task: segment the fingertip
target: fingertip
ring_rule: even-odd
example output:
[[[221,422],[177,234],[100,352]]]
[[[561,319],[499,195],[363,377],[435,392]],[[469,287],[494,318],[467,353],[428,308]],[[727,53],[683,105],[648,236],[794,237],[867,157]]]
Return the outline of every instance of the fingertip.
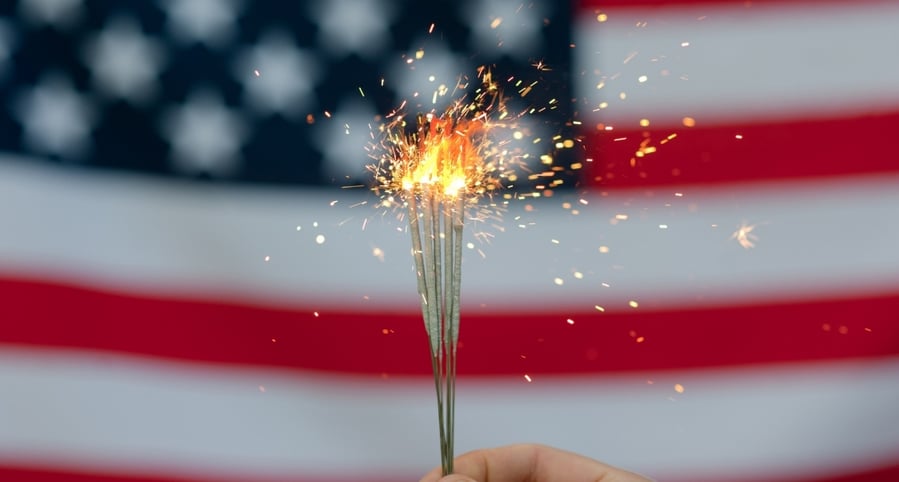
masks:
[[[439,479],[439,482],[478,482],[473,479],[467,476],[459,474],[451,474]]]
[[[424,476],[419,482],[477,482],[476,480],[468,476],[458,473],[451,474],[444,476],[440,475],[439,468]]]

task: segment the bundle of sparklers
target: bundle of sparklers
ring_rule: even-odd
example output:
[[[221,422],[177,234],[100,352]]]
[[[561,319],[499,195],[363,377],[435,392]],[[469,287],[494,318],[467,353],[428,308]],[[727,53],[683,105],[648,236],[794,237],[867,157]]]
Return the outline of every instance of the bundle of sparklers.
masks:
[[[471,100],[463,96],[455,101],[441,114],[429,113],[417,116],[412,126],[398,110],[389,116],[390,122],[381,127],[383,140],[378,149],[377,163],[369,167],[375,178],[375,191],[382,195],[382,205],[404,207],[412,239],[412,251],[423,318],[428,338],[437,399],[442,470],[445,475],[453,471],[456,361],[460,322],[460,294],[464,227],[468,212],[484,215],[477,207],[480,198],[491,195],[503,186],[501,181],[514,180],[513,166],[518,160],[514,149],[508,147],[508,139],[493,134],[499,130],[515,130],[514,116],[509,116],[499,90],[486,68],[479,72],[480,83]]]

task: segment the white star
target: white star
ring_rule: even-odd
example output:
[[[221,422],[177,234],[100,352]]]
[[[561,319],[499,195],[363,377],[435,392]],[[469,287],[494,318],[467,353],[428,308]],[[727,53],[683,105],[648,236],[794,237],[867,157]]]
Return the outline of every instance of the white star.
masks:
[[[281,32],[267,32],[258,44],[241,52],[235,64],[235,76],[243,83],[248,102],[255,111],[265,113],[281,113],[289,117],[299,114],[310,102],[315,83],[318,78],[318,65],[312,56],[297,49],[288,34]]]
[[[84,51],[86,62],[90,67],[99,90],[111,96],[122,98],[133,103],[139,103],[152,97],[156,86],[155,82],[165,56],[159,42],[145,36],[132,19],[119,18],[108,23],[102,32],[87,41]]]
[[[81,14],[82,5],[82,0],[24,0],[19,6],[21,15],[30,22],[37,25],[45,24],[63,28],[69,27],[73,25],[78,21]]]
[[[164,0],[163,5],[167,12],[169,23],[169,28],[174,36],[185,43],[197,42],[212,47],[221,47],[232,38],[235,32],[235,22],[239,15],[242,1],[238,0]]]
[[[365,166],[372,162],[366,151],[366,147],[372,143],[371,133],[372,123],[376,113],[375,109],[369,104],[358,98],[352,98],[343,100],[330,119],[317,124],[316,134],[313,139],[323,153],[326,162],[323,167],[325,174],[331,179],[338,180],[353,179],[365,175]]]
[[[217,176],[224,176],[230,174],[238,167],[240,160],[240,149],[247,134],[247,128],[242,118],[229,110],[222,102],[218,95],[207,90],[193,92],[182,106],[171,109],[163,115],[161,129],[163,136],[167,138],[172,148],[172,160],[176,169],[191,174],[202,173]]]
[[[370,59],[388,46],[390,21],[395,13],[392,5],[379,0],[321,0],[311,5],[310,12],[317,21],[319,27],[318,38],[318,47],[329,52],[334,57],[355,53]]]
[[[469,8],[462,10],[468,13],[468,24],[472,29],[473,48],[496,54],[505,54],[518,58],[533,56],[541,41],[540,31],[543,26],[543,5],[539,2],[527,2],[523,3],[519,0],[486,0],[469,2]]]
[[[90,136],[95,116],[93,107],[74,90],[68,80],[58,75],[49,75],[40,80],[37,86],[21,94],[15,99],[14,110],[24,129],[24,141],[27,147],[36,152],[56,155],[65,158],[80,158],[90,149]]]
[[[399,96],[404,99],[412,106],[424,108],[446,108],[459,93],[457,87],[464,75],[474,75],[474,71],[461,57],[454,55],[441,41],[428,42],[427,46],[408,54],[391,68],[388,80]]]

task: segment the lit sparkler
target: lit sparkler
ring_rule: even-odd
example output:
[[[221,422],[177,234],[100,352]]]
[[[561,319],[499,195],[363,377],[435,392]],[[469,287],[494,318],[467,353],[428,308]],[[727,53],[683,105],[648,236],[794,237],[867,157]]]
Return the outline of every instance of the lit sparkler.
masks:
[[[375,178],[374,190],[382,196],[382,205],[405,208],[412,240],[412,253],[417,275],[417,285],[425,327],[428,336],[437,400],[442,471],[446,475],[453,471],[456,358],[460,323],[460,295],[463,237],[463,230],[468,212],[475,208],[482,197],[491,195],[502,186],[502,180],[514,180],[513,165],[518,161],[515,152],[493,134],[498,129],[514,128],[514,117],[507,112],[499,89],[486,69],[481,69],[479,78],[480,86],[471,99],[459,98],[441,115],[433,112],[418,116],[413,127],[399,111],[388,116],[390,122],[380,128],[384,137],[375,156],[377,163],[369,167]]]

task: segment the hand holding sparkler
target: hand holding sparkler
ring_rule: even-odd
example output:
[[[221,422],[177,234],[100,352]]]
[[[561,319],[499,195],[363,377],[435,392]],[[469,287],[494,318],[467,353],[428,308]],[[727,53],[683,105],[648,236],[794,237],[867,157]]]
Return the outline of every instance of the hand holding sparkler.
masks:
[[[554,482],[558,481],[577,482],[650,482],[651,480],[630,472],[610,466],[584,456],[547,446],[531,444],[520,444],[496,448],[478,450],[464,454],[455,461],[455,474],[441,477],[440,467],[436,468],[423,477],[420,482]]]

